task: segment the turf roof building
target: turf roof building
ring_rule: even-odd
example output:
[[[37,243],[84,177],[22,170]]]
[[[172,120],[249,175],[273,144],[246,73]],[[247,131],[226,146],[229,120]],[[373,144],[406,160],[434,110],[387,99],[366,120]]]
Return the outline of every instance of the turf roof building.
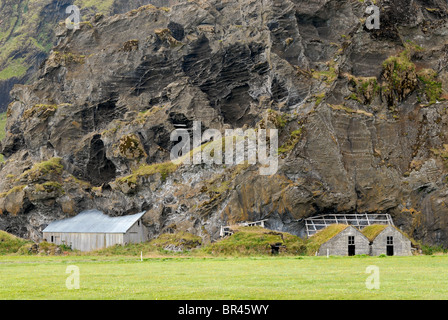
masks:
[[[321,256],[330,255],[346,256],[361,255],[370,255],[375,256],[383,254],[393,256],[405,256],[412,255],[411,246],[411,241],[400,231],[396,227],[389,225],[372,225],[366,227],[361,231],[351,226],[340,224],[334,224],[318,232],[309,239],[318,247],[317,254]]]
[[[407,256],[412,255],[411,242],[403,233],[394,226],[386,225],[372,225],[363,229],[362,232],[369,240],[370,242],[371,255],[374,256],[382,255],[382,254],[390,256]]]
[[[338,224],[334,224],[320,231],[314,235],[315,238],[320,245],[318,252],[318,255],[322,256],[327,255],[343,255],[341,256],[368,255],[370,252],[370,241],[357,229],[352,226]]]
[[[82,251],[89,251],[104,248],[118,244],[136,243],[146,241],[148,237],[147,230],[143,225],[141,219],[145,212],[142,212],[137,214],[118,217],[111,217],[97,210],[88,210],[80,213],[74,217],[66,219],[55,221],[48,225],[43,231],[43,237],[46,241],[60,245],[65,244],[74,249]]]

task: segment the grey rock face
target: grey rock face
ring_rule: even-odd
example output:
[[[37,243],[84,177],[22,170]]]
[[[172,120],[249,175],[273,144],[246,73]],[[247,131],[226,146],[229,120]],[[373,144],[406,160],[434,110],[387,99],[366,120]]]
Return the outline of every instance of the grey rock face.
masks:
[[[67,18],[66,9],[69,5],[76,4],[80,6],[81,20],[88,20],[93,16],[102,14],[107,16],[126,12],[151,3],[160,6],[166,6],[174,4],[177,0],[116,0],[106,3],[99,3],[83,1],[55,0],[43,0],[32,2],[28,0],[6,0],[0,3],[0,29],[2,33],[0,37],[1,52],[0,59],[0,71],[8,69],[10,71],[0,76],[0,111],[4,112],[11,101],[9,93],[14,84],[22,84],[34,81],[36,72],[47,57],[51,47],[56,41],[54,30],[58,24]]]
[[[152,236],[175,230],[193,232],[208,240],[217,238],[222,224],[248,220],[268,219],[267,225],[274,229],[302,235],[301,219],[318,214],[336,212],[386,212],[392,215],[396,224],[415,238],[429,244],[447,244],[448,221],[446,205],[447,103],[443,99],[447,89],[447,4],[443,1],[378,1],[382,11],[382,29],[370,31],[364,25],[367,2],[334,0],[310,1],[280,1],[231,0],[227,1],[191,1],[178,3],[168,8],[145,7],[108,18],[94,19],[76,32],[61,29],[57,31],[58,40],[34,84],[16,87],[12,92],[14,100],[8,110],[8,135],[2,142],[2,152],[9,158],[0,171],[2,196],[0,223],[3,228],[22,236],[38,237],[43,225],[56,218],[71,215],[88,208],[100,209],[111,215],[132,214],[146,209],[145,222]],[[271,176],[260,176],[257,165],[188,165],[173,167],[169,160],[169,152],[175,143],[169,140],[171,132],[180,124],[191,128],[194,121],[201,121],[203,129],[250,128],[279,128],[279,171]],[[50,159],[59,159],[63,169],[47,168]]]

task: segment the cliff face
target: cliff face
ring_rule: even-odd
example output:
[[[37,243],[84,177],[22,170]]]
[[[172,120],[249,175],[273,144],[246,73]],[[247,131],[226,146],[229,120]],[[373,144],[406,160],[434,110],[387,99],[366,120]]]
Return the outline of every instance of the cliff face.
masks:
[[[52,220],[75,214],[83,209],[97,208],[111,215],[121,215],[147,210],[144,220],[152,236],[171,230],[189,231],[208,239],[216,238],[222,224],[246,220],[268,219],[268,227],[297,234],[303,233],[300,219],[322,213],[389,212],[399,227],[423,243],[448,245],[447,172],[448,146],[447,117],[448,7],[444,0],[420,1],[416,0],[378,1],[381,9],[381,29],[369,31],[365,26],[367,4],[356,0],[244,0],[214,1],[183,1],[169,8],[145,7],[108,18],[97,16],[76,32],[61,27],[57,32],[58,42],[40,71],[39,79],[31,85],[15,87],[12,92],[13,102],[8,109],[7,137],[2,141],[2,153],[9,159],[0,170],[0,228],[21,236],[39,239],[43,227]],[[271,176],[260,176],[257,165],[175,165],[168,161],[173,144],[169,136],[179,123],[191,129],[193,121],[201,121],[203,129],[250,128],[279,128],[279,171]]]
[[[32,81],[40,65],[46,58],[56,40],[54,31],[58,23],[70,16],[64,12],[67,6],[74,4],[80,7],[82,20],[89,19],[97,13],[107,15],[123,13],[150,3],[159,4],[161,0],[107,0],[103,1],[69,0],[0,0],[0,112],[5,111],[11,99],[9,93],[14,84],[21,84]],[[164,2],[169,4],[168,0]]]

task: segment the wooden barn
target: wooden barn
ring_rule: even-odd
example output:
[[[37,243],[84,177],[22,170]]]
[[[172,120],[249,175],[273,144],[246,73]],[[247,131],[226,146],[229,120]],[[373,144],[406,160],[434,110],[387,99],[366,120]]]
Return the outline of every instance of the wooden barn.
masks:
[[[350,256],[366,254],[367,256],[370,252],[370,241],[360,231],[352,226],[340,224],[334,224],[318,232],[310,238],[320,245],[318,252],[318,256],[335,255]]]
[[[90,210],[82,212],[71,218],[55,221],[48,225],[43,231],[43,237],[47,242],[54,243],[58,245],[64,244],[81,251],[89,251],[104,248],[118,244],[136,243],[146,241],[148,237],[147,229],[142,223],[141,219],[145,212],[142,212],[137,214],[117,217],[111,217],[97,210]]]
[[[390,225],[372,225],[364,228],[361,232],[370,240],[371,255],[376,256],[384,254],[390,256],[407,256],[412,255],[411,242],[402,232],[395,227]]]

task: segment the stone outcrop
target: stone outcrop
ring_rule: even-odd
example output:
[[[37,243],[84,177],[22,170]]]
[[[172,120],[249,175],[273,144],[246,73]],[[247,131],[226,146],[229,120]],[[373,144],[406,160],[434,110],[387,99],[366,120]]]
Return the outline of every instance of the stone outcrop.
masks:
[[[352,0],[301,1],[297,0],[221,0],[180,2],[169,7],[147,6],[108,18],[93,19],[76,32],[60,27],[57,33],[58,41],[40,71],[37,81],[27,86],[17,85],[12,92],[13,101],[8,108],[7,135],[0,146],[7,160],[1,167],[0,228],[21,236],[38,238],[43,227],[52,220],[74,214],[84,209],[96,208],[114,216],[145,211],[144,221],[153,237],[167,231],[185,231],[200,235],[206,242],[217,238],[222,224],[264,219],[271,229],[302,234],[301,219],[317,214],[337,212],[389,212],[399,227],[423,243],[448,245],[447,172],[448,147],[447,116],[448,6],[443,0],[419,1],[378,1],[381,11],[381,29],[369,31],[364,25],[368,3]],[[168,154],[175,143],[170,140],[170,134],[179,124],[191,129],[194,121],[201,121],[202,129],[253,128],[279,128],[279,170],[272,176],[259,175],[258,165],[173,165]]]
[[[14,84],[23,84],[35,80],[35,74],[41,64],[47,57],[50,50],[56,39],[54,30],[58,24],[70,16],[66,11],[67,6],[74,4],[80,7],[81,20],[87,20],[94,16],[98,19],[103,16],[107,16],[126,12],[151,3],[159,6],[163,1],[167,5],[175,3],[175,0],[122,0],[102,1],[98,2],[83,0],[72,1],[68,0],[6,0],[0,2],[0,45],[1,49],[0,60],[0,112],[4,112],[11,100],[9,93]]]

